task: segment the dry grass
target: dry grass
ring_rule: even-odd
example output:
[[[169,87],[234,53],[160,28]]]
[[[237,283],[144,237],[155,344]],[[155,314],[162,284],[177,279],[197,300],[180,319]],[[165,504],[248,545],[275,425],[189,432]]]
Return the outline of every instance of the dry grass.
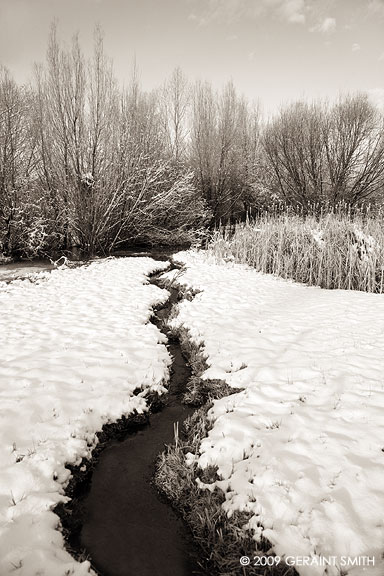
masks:
[[[323,288],[357,290],[379,293],[384,293],[384,214],[334,212],[312,217],[287,213],[266,214],[257,218],[251,223],[237,225],[234,234],[219,230],[214,235],[207,249],[220,258],[248,264],[265,273],[270,273],[311,285],[317,285]]]
[[[196,376],[192,376],[187,383],[187,390],[183,397],[183,403],[193,406],[200,407],[214,399],[218,399],[240,391],[239,389],[235,390],[221,380],[215,379],[208,380],[202,379]]]
[[[282,563],[277,566],[240,566],[240,556],[247,556],[252,559],[258,555],[273,555],[270,543],[264,539],[256,543],[247,527],[250,517],[250,513],[236,512],[229,519],[222,506],[226,494],[217,488],[212,491],[198,487],[197,478],[209,485],[218,479],[216,467],[209,467],[203,470],[197,465],[197,458],[202,440],[207,437],[212,424],[208,413],[214,399],[223,397],[239,391],[230,388],[224,380],[205,380],[200,377],[207,368],[203,345],[193,342],[188,331],[184,327],[172,328],[173,336],[178,338],[184,355],[188,358],[193,374],[188,383],[184,402],[200,406],[184,423],[181,433],[175,427],[175,441],[159,457],[156,468],[155,484],[185,519],[202,551],[201,565],[206,572],[218,576],[295,576],[295,570]],[[172,313],[172,317],[177,314],[177,304]],[[191,455],[196,455],[192,462]]]
[[[207,414],[211,404],[206,404],[192,415],[185,423],[183,437],[176,436],[174,444],[168,447],[158,460],[155,482],[158,487],[181,513],[189,525],[196,540],[203,552],[201,564],[206,571],[217,576],[293,576],[296,572],[284,563],[271,567],[249,566],[242,568],[239,562],[240,556],[247,556],[253,559],[257,555],[263,556],[272,554],[270,543],[263,538],[257,545],[247,527],[251,514],[236,512],[229,518],[221,506],[225,499],[225,494],[216,488],[212,491],[199,488],[196,481],[198,477],[202,482],[210,484],[218,479],[216,467],[210,467],[202,471],[195,462],[187,461],[187,454],[198,454],[201,441],[208,435],[211,424]]]

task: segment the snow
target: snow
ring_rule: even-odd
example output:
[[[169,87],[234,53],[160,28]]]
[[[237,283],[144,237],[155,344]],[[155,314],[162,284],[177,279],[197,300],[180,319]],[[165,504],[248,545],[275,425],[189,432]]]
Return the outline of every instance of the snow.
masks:
[[[325,245],[325,241],[323,236],[324,234],[324,230],[318,229],[313,229],[315,230],[311,230],[311,234],[316,243],[320,248],[324,246]]]
[[[343,569],[343,574],[376,576],[384,574],[384,562],[381,556],[384,542],[383,496],[384,488],[384,299],[382,295],[309,287],[259,273],[245,265],[217,262],[210,254],[190,251],[178,253],[175,258],[186,265],[185,273],[176,282],[202,291],[191,301],[184,300],[173,323],[188,328],[194,342],[203,344],[209,367],[203,378],[222,378],[239,392],[216,401],[209,414],[214,426],[201,444],[198,460],[201,467],[217,465],[220,479],[208,488],[220,487],[225,493],[224,507],[229,515],[238,510],[253,513],[249,525],[257,540],[263,532],[278,556],[310,557],[314,559],[310,565],[296,565],[301,576],[332,576],[340,573],[341,557],[351,557],[354,565]],[[353,559],[363,556],[372,558],[368,568]],[[323,565],[322,557],[337,557],[332,566]]]
[[[359,257],[366,262],[369,258],[369,254],[377,253],[378,255],[380,252],[380,245],[371,235],[367,235],[361,230],[355,225],[354,232],[356,242],[352,244],[354,251],[359,253]]]
[[[13,573],[21,576],[84,575],[90,572],[90,562],[77,563],[64,549],[63,537],[57,529],[59,520],[51,509],[57,502],[65,500],[63,490],[69,478],[65,463],[79,464],[83,456],[88,456],[96,441],[95,434],[108,421],[113,421],[136,410],[141,413],[147,409],[145,395],[149,390],[163,392],[170,362],[163,336],[155,326],[148,322],[153,304],[167,300],[168,292],[147,283],[147,273],[167,266],[148,258],[105,259],[74,270],[65,269],[33,275],[31,280],[16,280],[9,284],[0,282],[0,569],[1,576]],[[136,388],[142,389],[138,395],[132,395]]]

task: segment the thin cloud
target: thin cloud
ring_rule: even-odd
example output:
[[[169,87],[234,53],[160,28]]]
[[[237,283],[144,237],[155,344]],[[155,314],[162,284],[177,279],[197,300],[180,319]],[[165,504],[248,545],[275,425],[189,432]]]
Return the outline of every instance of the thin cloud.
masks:
[[[369,0],[368,7],[369,11],[374,12],[372,13],[378,14],[384,16],[384,0]]]
[[[335,32],[336,28],[336,19],[332,17],[326,17],[323,21],[310,29],[311,32],[319,32],[323,34],[330,34]]]
[[[320,27],[320,32],[325,33],[331,33],[335,31],[336,29],[336,19],[331,17],[326,17],[328,18],[325,18]]]
[[[305,8],[305,0],[286,0],[282,2],[279,10],[281,14],[288,22],[293,23],[304,24],[306,19],[304,14]]]
[[[193,13],[193,18],[189,15],[189,19],[197,21],[200,26],[206,26],[214,21],[221,20],[228,22],[236,21],[242,17],[246,8],[246,0],[210,0],[202,4],[200,0],[195,0],[194,4],[196,5]]]
[[[194,4],[193,19],[197,20],[199,25],[205,26],[214,21],[223,20],[230,23],[237,21],[244,17],[249,18],[256,19],[265,14],[271,13],[292,24],[304,24],[306,19],[305,13],[307,0],[209,0],[208,2],[200,0],[192,0]]]
[[[372,103],[377,106],[381,109],[384,110],[384,88],[382,87],[376,87],[378,88],[373,88],[368,90],[368,96]]]
[[[360,44],[356,43],[355,42],[352,46],[352,52],[357,52],[361,50],[361,48]]]

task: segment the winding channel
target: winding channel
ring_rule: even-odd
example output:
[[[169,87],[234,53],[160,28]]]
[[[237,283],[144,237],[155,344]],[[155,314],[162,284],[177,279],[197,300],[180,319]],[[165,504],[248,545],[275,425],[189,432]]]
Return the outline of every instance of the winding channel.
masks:
[[[178,299],[178,291],[172,288],[170,297],[166,304],[156,310],[152,320],[167,337],[169,352],[173,360],[168,392],[161,410],[151,414],[146,422],[133,423],[118,439],[112,434],[98,455],[91,475],[77,492],[72,509],[72,521],[67,524],[67,540],[75,551],[84,550],[94,569],[103,576],[205,576],[198,564],[199,552],[188,528],[167,502],[160,496],[152,482],[157,457],[174,438],[174,424],[183,422],[194,410],[181,403],[181,397],[191,372],[182,354],[179,342],[168,333],[165,324],[172,306]],[[59,511],[64,527],[68,518],[68,510],[64,514]],[[151,278],[151,283],[158,284],[160,273]]]

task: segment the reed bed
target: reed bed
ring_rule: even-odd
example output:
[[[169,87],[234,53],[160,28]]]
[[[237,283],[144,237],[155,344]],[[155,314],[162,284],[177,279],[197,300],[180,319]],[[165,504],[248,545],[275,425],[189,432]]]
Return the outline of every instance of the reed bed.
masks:
[[[286,212],[286,213],[263,214],[252,221],[236,225],[235,230],[217,229],[206,248],[218,258],[248,264],[260,271],[322,288],[356,290],[378,293],[384,293],[384,215],[380,212],[374,215],[367,213],[331,213],[309,216]]]

